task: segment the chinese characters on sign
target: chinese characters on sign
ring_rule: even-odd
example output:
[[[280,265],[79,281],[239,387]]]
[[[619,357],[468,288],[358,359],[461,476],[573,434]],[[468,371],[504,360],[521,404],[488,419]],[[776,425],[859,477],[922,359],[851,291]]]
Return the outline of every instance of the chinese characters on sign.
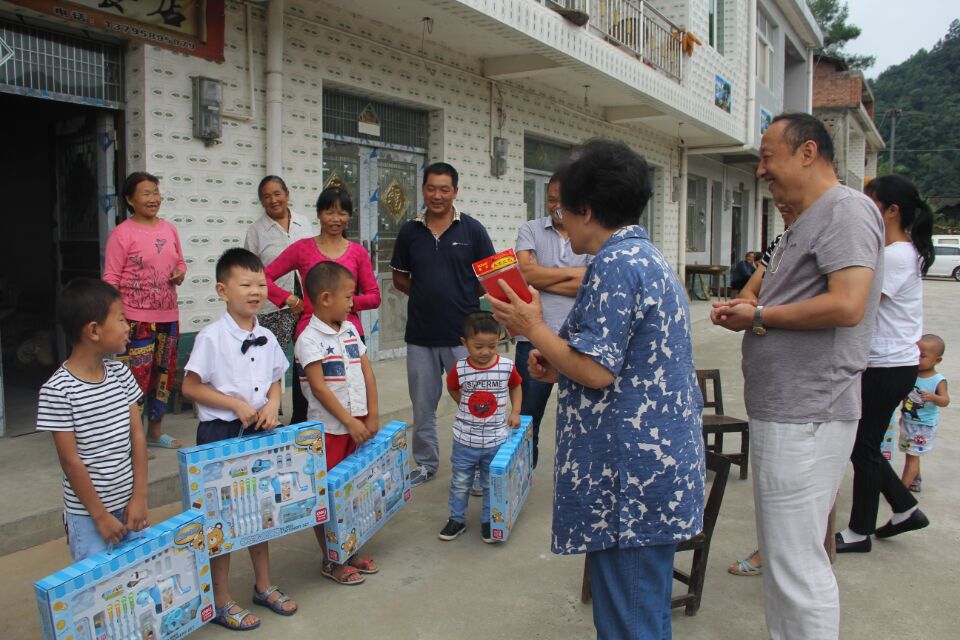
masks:
[[[216,61],[223,61],[224,15],[224,0],[72,0],[60,2],[55,0],[9,0],[14,3],[81,24],[86,28],[97,28],[114,34],[142,40],[148,43]]]

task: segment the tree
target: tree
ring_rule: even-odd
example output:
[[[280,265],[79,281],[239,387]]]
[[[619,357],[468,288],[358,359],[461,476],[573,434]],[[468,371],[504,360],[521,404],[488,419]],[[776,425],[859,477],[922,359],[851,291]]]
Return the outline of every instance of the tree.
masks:
[[[843,49],[846,43],[856,39],[862,32],[861,28],[847,22],[849,15],[849,10],[846,2],[841,3],[840,0],[808,0],[808,4],[824,36],[824,46],[819,53],[843,59],[851,69],[865,70],[875,63],[875,56],[866,56],[844,53]]]
[[[953,20],[944,36],[931,50],[921,49],[904,62],[889,67],[871,83],[876,99],[875,114],[886,114],[893,108],[901,111],[896,124],[896,168],[886,167],[887,153],[877,170],[879,175],[892,171],[910,176],[924,196],[960,197],[960,73],[960,20]],[[878,127],[883,138],[890,142],[890,118],[881,116]]]

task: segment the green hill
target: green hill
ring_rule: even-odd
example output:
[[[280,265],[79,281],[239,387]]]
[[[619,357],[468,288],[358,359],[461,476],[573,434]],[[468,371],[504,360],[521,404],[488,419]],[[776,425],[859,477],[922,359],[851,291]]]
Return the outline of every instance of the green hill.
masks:
[[[891,109],[902,109],[896,123],[895,170],[913,178],[923,196],[960,196],[960,20],[953,20],[945,37],[929,51],[922,49],[903,63],[889,68],[879,75],[872,84],[876,99],[876,119],[885,142],[889,145],[891,117],[886,113]],[[888,150],[884,152],[878,174],[887,173]]]

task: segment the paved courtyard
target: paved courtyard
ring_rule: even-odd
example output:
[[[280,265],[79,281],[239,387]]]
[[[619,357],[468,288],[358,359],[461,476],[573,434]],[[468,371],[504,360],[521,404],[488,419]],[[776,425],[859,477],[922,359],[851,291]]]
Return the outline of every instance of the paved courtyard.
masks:
[[[413,501],[363,549],[378,560],[383,570],[360,586],[342,587],[319,576],[319,553],[312,532],[304,532],[270,543],[274,580],[300,603],[301,611],[289,620],[264,611],[263,626],[243,638],[293,638],[334,637],[410,639],[593,638],[590,606],[579,603],[582,557],[560,557],[550,554],[552,418],[542,426],[542,461],[533,490],[507,545],[483,545],[479,532],[479,498],[471,501],[467,534],[452,542],[441,542],[435,536],[446,520],[449,470],[446,460],[437,479],[415,490]],[[924,490],[919,499],[932,524],[927,530],[875,543],[873,553],[839,557],[835,566],[841,589],[844,639],[876,640],[880,638],[957,639],[955,609],[960,593],[953,569],[960,559],[960,516],[956,473],[960,450],[960,391],[953,404],[943,411],[938,447],[923,463]],[[711,550],[702,608],[696,617],[687,617],[679,610],[672,615],[676,639],[765,639],[760,579],[728,576],[725,565],[751,552],[756,545],[751,481],[739,481],[732,473]],[[38,621],[31,583],[70,563],[64,540],[60,539],[0,557],[0,596],[5,602],[1,638],[38,638]],[[727,414],[743,415],[739,337],[707,323],[704,303],[696,306],[695,347],[697,367],[722,369]],[[948,346],[941,372],[950,380],[960,382],[960,282],[930,280],[925,283],[926,331],[941,334]],[[0,477],[7,496],[25,483],[60,483],[53,470],[30,478],[3,471],[17,466],[0,444]],[[233,562],[232,590],[240,604],[250,604],[252,573],[244,551]],[[838,526],[844,526],[849,509],[850,477],[846,478],[838,500]],[[231,632],[209,625],[192,636],[200,639],[234,637]],[[153,509],[153,522],[177,513],[178,503]],[[185,434],[192,430],[193,418],[186,413],[171,420]],[[403,394],[403,384],[394,379],[381,386],[387,393]],[[450,454],[450,429],[441,427],[441,451]],[[442,426],[448,423],[454,405],[444,400]],[[890,512],[882,504],[880,518],[885,520]],[[678,556],[678,565],[688,561],[689,554]]]

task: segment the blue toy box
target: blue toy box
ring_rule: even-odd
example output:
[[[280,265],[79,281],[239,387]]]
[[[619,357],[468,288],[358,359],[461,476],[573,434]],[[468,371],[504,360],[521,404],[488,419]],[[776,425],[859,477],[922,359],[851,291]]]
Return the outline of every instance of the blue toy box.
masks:
[[[507,540],[533,484],[532,443],[531,416],[521,416],[521,426],[512,431],[507,441],[503,443],[491,462],[489,479],[490,490],[491,536],[495,541],[503,542]]]
[[[203,517],[200,511],[191,510],[141,532],[131,534],[129,539],[113,549],[87,558],[35,583],[35,591],[40,612],[42,636],[45,640],[173,640],[182,638],[212,619],[215,615],[211,581],[203,531]]]
[[[411,468],[407,445],[406,423],[394,421],[381,428],[376,435],[331,470],[328,476],[328,488],[330,496],[332,515],[325,528],[328,560],[343,564],[382,527],[384,523],[397,513],[411,497],[409,478]]]
[[[184,508],[202,509],[208,554],[212,557],[295,532],[325,522],[328,518],[327,479],[323,424],[319,422],[306,422],[252,435],[179,450],[180,475]]]

